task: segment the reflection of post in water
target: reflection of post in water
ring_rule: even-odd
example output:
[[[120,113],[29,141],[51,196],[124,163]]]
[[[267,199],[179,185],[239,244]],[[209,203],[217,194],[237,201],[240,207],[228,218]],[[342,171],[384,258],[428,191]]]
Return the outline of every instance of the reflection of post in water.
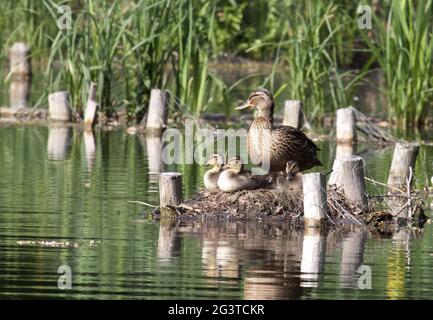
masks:
[[[18,110],[22,108],[26,108],[29,107],[30,96],[31,84],[31,79],[12,79],[9,90],[9,107],[14,110]]]
[[[71,137],[71,128],[63,126],[50,126],[49,129],[47,148],[48,158],[50,160],[65,160],[70,143]]]
[[[358,280],[360,276],[358,272],[359,267],[362,265],[364,256],[365,245],[367,237],[366,231],[357,231],[349,234],[343,241],[340,275],[340,288],[358,288]]]
[[[323,270],[326,252],[326,236],[317,228],[305,228],[304,232],[303,243],[301,266],[301,287],[317,287],[319,283],[319,279],[321,274]]]
[[[165,223],[161,222],[159,232],[157,250],[157,256],[159,260],[162,264],[169,263],[172,259],[180,256],[181,238],[176,223]]]
[[[96,151],[96,147],[95,142],[93,131],[91,129],[89,130],[84,130],[83,133],[84,145],[87,168],[88,172],[91,172],[94,163]]]
[[[410,252],[410,241],[415,237],[420,236],[413,231],[404,228],[399,230],[398,230],[393,234],[392,243],[392,249],[387,260],[387,299],[405,299],[406,295],[405,288],[406,270],[411,267]]]

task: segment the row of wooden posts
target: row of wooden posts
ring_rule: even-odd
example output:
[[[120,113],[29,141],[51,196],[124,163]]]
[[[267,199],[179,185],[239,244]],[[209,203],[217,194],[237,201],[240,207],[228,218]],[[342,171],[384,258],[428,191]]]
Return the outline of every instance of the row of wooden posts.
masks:
[[[343,187],[344,193],[348,200],[352,201],[363,210],[369,205],[365,189],[364,173],[364,162],[362,158],[353,154],[353,145],[357,140],[356,113],[353,107],[337,109],[336,128],[337,152],[329,182]],[[323,173],[310,173],[303,176],[304,203],[305,221],[307,225],[315,226],[325,219],[327,211],[326,178]],[[415,144],[397,143],[395,149],[388,180],[388,186],[397,186],[406,184],[410,170],[414,168],[419,146]],[[148,111],[145,126],[147,132],[161,132],[167,126],[169,101],[170,95],[166,90],[152,89],[149,101]],[[24,43],[15,43],[12,47],[9,55],[12,79],[23,80],[31,80],[32,72],[30,54],[30,48]],[[180,173],[166,172],[160,174],[160,206],[177,206],[182,200],[182,177]],[[68,91],[60,91],[50,94],[48,98],[50,119],[54,121],[67,122],[72,121],[72,110]],[[308,125],[302,109],[301,101],[289,100],[285,102],[284,109],[283,125],[288,125],[298,128]],[[88,99],[84,114],[84,123],[86,127],[90,127],[94,124],[97,108],[97,86],[93,81],[90,85]]]
[[[10,76],[12,80],[10,91],[10,109],[16,110],[27,107],[30,94],[30,87],[32,76],[31,49],[26,43],[18,42],[13,44],[9,52]],[[151,92],[146,127],[150,131],[161,131],[167,126],[169,96],[167,91],[158,89],[152,89]],[[70,122],[74,119],[70,100],[70,95],[68,91],[58,91],[51,93],[48,97],[48,109],[49,119],[56,122]],[[84,113],[84,123],[86,127],[90,127],[94,125],[98,105],[97,100],[97,83],[91,82],[89,87],[88,98]]]

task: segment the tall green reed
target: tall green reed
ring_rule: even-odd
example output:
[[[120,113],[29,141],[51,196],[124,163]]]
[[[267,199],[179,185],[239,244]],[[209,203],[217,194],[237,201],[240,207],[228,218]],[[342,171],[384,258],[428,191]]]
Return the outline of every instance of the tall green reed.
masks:
[[[399,124],[411,125],[424,122],[429,108],[432,104],[433,92],[433,10],[432,0],[405,0],[403,1],[391,1],[385,24],[378,14],[374,14],[374,29],[375,37],[371,38],[365,33],[364,37],[385,75],[386,85],[386,93],[388,101],[388,115],[391,120],[397,119]]]

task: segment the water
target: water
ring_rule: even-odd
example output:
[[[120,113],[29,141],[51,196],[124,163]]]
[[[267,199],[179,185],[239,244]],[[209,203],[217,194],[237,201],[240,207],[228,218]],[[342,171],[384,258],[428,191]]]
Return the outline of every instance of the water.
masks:
[[[381,237],[355,230],[348,233],[334,232],[318,234],[292,230],[283,225],[252,222],[193,222],[176,225],[161,225],[148,219],[147,214],[152,209],[128,201],[138,200],[156,204],[158,200],[156,176],[147,172],[157,170],[160,165],[153,154],[152,140],[124,134],[121,130],[86,134],[75,128],[17,127],[2,126],[0,132],[0,298],[156,299],[160,298],[177,299],[240,299],[247,298],[296,299],[353,299],[362,298],[383,299],[387,298],[430,299],[433,293],[433,252],[432,225],[427,225],[422,233],[400,233],[391,237]],[[358,150],[366,160],[367,175],[379,181],[386,181],[393,148],[373,150],[370,145],[359,145]],[[186,198],[202,187],[201,178],[205,170],[195,165],[175,165],[163,168],[184,173],[184,190]],[[422,187],[431,175],[432,147],[422,146],[416,171],[417,186]],[[362,290],[358,288],[358,267],[362,265],[371,267],[372,289]],[[63,265],[70,266],[72,274],[72,290],[58,289],[59,268]],[[321,141],[321,158],[327,171],[332,165],[334,145]],[[51,245],[59,244],[65,247],[41,245],[39,241],[51,241]],[[380,188],[369,185],[370,192],[380,192]]]

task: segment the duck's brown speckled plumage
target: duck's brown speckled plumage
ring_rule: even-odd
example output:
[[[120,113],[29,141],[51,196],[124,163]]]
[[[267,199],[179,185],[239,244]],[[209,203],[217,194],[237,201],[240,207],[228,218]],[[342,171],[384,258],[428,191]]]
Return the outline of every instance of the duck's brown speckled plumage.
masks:
[[[248,149],[251,160],[255,163],[263,162],[266,156],[265,151],[270,146],[269,152],[270,160],[270,172],[285,171],[287,161],[295,161],[300,171],[306,170],[318,165],[322,165],[317,156],[317,151],[321,150],[300,130],[290,126],[284,126],[276,128],[272,128],[273,118],[272,114],[274,106],[273,98],[269,91],[265,89],[259,89],[250,94],[248,102],[258,109],[258,113],[249,130],[248,135]]]

